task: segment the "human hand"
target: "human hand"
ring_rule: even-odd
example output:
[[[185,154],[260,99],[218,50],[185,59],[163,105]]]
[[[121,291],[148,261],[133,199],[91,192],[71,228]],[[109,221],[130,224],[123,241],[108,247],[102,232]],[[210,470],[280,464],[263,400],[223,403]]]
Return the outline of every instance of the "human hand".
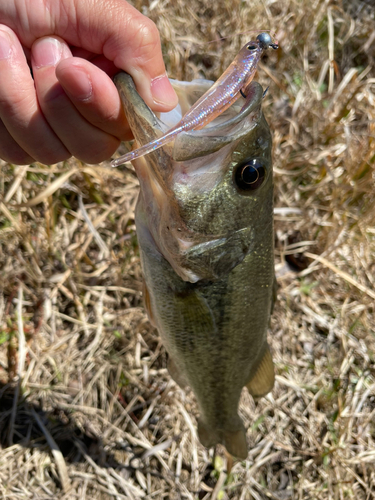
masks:
[[[168,111],[177,104],[177,98],[167,78],[161,52],[159,35],[155,24],[123,0],[19,0],[0,0],[0,158],[15,164],[28,164],[34,161],[49,164],[65,160],[72,156],[88,163],[97,163],[108,158],[115,152],[121,141],[132,137],[123,111],[118,93],[111,79],[121,68],[133,77],[138,91],[150,108],[156,111]]]

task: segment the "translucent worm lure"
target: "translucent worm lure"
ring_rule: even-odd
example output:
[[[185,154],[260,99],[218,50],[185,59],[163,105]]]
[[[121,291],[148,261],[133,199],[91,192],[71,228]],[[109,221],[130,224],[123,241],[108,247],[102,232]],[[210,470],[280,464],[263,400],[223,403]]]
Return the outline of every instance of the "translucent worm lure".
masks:
[[[248,42],[240,51],[230,65],[215,83],[191,108],[174,127],[171,128],[166,134],[151,142],[112,161],[111,165],[115,167],[150,153],[167,143],[171,142],[181,132],[192,130],[198,130],[204,127],[231,106],[240,96],[246,97],[249,86],[254,76],[261,57],[264,51],[270,47],[277,49],[278,45],[272,42],[271,36],[267,33],[262,33],[257,36],[255,41]]]

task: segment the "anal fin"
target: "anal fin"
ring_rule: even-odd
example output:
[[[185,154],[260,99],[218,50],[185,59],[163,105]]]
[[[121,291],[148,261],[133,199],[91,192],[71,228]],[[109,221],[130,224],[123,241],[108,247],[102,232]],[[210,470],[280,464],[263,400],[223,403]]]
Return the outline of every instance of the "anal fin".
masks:
[[[274,385],[275,377],[274,371],[274,367],[270,351],[267,345],[266,350],[254,376],[251,379],[246,385],[249,392],[253,397],[256,400],[264,396],[271,391]]]

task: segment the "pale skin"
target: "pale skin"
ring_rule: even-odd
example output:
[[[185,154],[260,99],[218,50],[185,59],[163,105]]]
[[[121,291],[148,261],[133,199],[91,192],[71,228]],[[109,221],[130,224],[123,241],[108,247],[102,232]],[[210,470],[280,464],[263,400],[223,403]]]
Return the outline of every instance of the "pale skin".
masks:
[[[162,57],[159,35],[155,24],[123,0],[0,0],[0,158],[14,164],[27,164],[37,161],[46,164],[57,163],[73,156],[87,163],[97,163],[110,158],[122,140],[130,139],[131,135],[121,104],[118,93],[111,79],[121,69],[132,75],[140,94],[153,111],[170,111],[177,103],[177,98],[167,78]]]

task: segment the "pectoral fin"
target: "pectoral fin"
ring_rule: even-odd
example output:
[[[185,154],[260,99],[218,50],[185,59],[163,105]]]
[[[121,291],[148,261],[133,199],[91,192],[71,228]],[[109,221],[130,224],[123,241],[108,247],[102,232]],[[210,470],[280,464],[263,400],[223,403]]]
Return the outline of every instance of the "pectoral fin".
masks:
[[[275,376],[274,371],[274,367],[270,351],[267,345],[267,348],[259,365],[255,374],[251,379],[246,385],[249,392],[253,397],[256,400],[264,396],[272,390],[274,384]]]

